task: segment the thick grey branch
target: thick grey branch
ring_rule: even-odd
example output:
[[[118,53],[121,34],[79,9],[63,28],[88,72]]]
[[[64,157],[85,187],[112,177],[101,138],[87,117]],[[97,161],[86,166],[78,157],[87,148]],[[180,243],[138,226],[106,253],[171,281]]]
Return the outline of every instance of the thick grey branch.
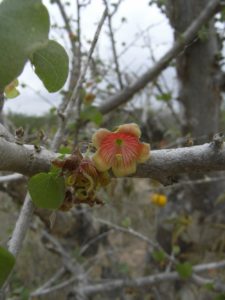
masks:
[[[177,175],[182,174],[186,174],[204,172],[221,170],[225,170],[225,144],[221,145],[221,147],[217,147],[214,142],[198,146],[187,147],[174,149],[154,150],[149,160],[145,164],[139,165],[136,174],[133,176],[141,178],[153,178],[165,184],[172,184]]]
[[[169,51],[150,69],[145,73],[135,82],[133,84],[126,88],[121,92],[111,97],[107,102],[100,106],[100,111],[105,114],[115,109],[119,106],[129,101],[132,97],[146,86],[150,82],[156,79],[159,74],[168,66],[172,59],[174,59],[180,52],[184,50],[187,45],[195,38],[196,34],[200,29],[215,13],[221,0],[211,0],[196,20],[195,19],[188,28],[180,37],[181,38],[177,40]]]
[[[58,154],[42,149],[39,153],[35,150],[34,146],[30,145],[19,145],[15,143],[9,142],[2,138],[0,138],[0,158],[1,156],[0,165],[0,171],[9,171],[19,173],[30,176],[40,172],[44,172],[48,171],[51,165],[51,160],[55,159]]]
[[[219,144],[215,141],[211,143],[198,146],[186,147],[173,149],[155,150],[151,151],[150,159],[144,164],[139,165],[136,173],[132,175],[132,177],[145,178],[153,178],[165,184],[172,184],[177,175],[201,172],[207,172],[212,171],[225,170],[225,143]],[[59,155],[44,149],[37,153],[32,145],[20,145],[6,141],[2,138],[0,138],[0,154],[1,158],[0,163],[0,170],[15,172],[30,176],[40,172],[47,172],[51,165],[51,161]]]

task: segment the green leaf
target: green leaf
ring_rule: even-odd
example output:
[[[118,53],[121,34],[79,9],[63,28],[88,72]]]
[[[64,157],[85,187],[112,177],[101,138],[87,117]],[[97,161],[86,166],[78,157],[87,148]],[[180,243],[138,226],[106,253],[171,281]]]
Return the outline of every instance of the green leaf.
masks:
[[[5,248],[1,247],[0,248],[0,288],[2,287],[5,281],[9,275],[14,266],[15,262],[15,257],[8,251]]]
[[[89,106],[87,107],[82,111],[80,115],[81,119],[85,120],[89,120],[93,122],[97,125],[99,125],[101,124],[103,120],[103,116],[97,108],[93,106]]]
[[[178,255],[180,252],[180,247],[178,245],[174,245],[172,249],[172,251],[174,255]]]
[[[130,217],[125,217],[122,221],[121,223],[123,227],[128,228],[131,226],[131,221]]]
[[[164,261],[165,259],[165,253],[161,250],[156,250],[152,252],[152,256],[155,261],[159,263]]]
[[[42,81],[45,86],[49,92],[55,92],[60,89],[64,85],[68,75],[69,66],[68,55],[64,49],[61,45],[54,41],[50,40],[46,46],[34,52],[31,58],[31,61],[35,68],[35,72]]]
[[[166,102],[171,100],[172,98],[172,94],[170,93],[161,93],[163,94],[156,95],[156,99],[160,101],[165,101]]]
[[[51,171],[47,174],[49,174],[53,176],[60,176],[62,169],[57,166],[56,166],[52,164],[50,170]],[[62,156],[58,157],[61,158],[61,157]]]
[[[4,0],[0,5],[0,39],[1,43],[0,52],[0,90],[4,90],[4,87],[7,85],[20,75],[29,57],[33,52],[47,44],[48,40],[49,26],[50,28],[48,11],[47,10],[40,0]]]
[[[7,99],[11,99],[15,98],[20,95],[19,91],[15,88],[13,88],[13,89],[7,92],[5,92],[6,97]]]
[[[187,279],[191,277],[192,273],[192,265],[188,262],[184,262],[186,263],[181,263],[176,265],[176,269],[182,279]]]
[[[64,178],[53,173],[40,173],[30,178],[28,185],[28,189],[31,196],[32,200],[38,207],[42,208],[51,209],[55,209],[59,208],[62,203],[64,199],[65,191],[65,187]]]
[[[61,148],[60,146],[59,152],[60,154],[65,155],[67,154],[71,154],[71,148],[63,146]]]
[[[6,98],[11,99],[16,97],[20,94],[18,90],[17,89],[17,88],[19,84],[18,79],[14,79],[16,80],[13,80],[10,84],[6,86],[4,91]]]

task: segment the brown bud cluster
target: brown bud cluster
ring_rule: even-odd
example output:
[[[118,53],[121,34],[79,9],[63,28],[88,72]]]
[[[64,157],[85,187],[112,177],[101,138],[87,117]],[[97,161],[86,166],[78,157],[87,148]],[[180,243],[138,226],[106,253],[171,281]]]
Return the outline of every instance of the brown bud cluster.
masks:
[[[75,204],[87,203],[90,207],[96,204],[103,204],[103,202],[97,198],[96,193],[100,187],[105,186],[110,182],[110,178],[107,172],[101,172],[97,170],[93,162],[88,158],[83,157],[83,156],[78,150],[70,156],[61,160],[58,159],[51,162],[57,167],[62,169],[61,175],[65,177],[65,180],[67,188],[65,195],[64,201],[60,208],[61,210],[66,211],[70,210]]]

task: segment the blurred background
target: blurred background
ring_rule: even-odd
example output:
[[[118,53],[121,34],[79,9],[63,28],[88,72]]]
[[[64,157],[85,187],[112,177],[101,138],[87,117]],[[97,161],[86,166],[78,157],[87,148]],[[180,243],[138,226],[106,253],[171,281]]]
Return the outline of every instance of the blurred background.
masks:
[[[108,13],[73,112],[68,120],[60,151],[70,153],[77,144],[89,142],[96,129],[103,127],[112,130],[119,124],[136,122],[142,130],[142,140],[151,144],[152,149],[172,148],[196,145],[210,142],[216,133],[224,132],[225,122],[224,94],[225,90],[224,56],[225,24],[225,10],[223,0],[208,23],[202,26],[195,36],[161,73],[135,91],[123,104],[104,111],[102,107],[126,88],[131,86],[143,77],[177,41],[182,40],[182,34],[200,15],[207,7],[208,0],[150,0],[146,1],[116,0],[45,0],[51,19],[51,37],[63,45],[70,57],[70,73],[66,84],[60,92],[48,94],[28,63],[19,79],[18,96],[12,99],[6,99],[2,113],[2,121],[14,134],[21,126],[24,131],[23,141],[48,147],[58,127],[58,109],[71,95],[81,71],[84,67],[91,42],[104,9],[108,7]],[[113,179],[111,184],[99,192],[99,199],[104,203],[90,207],[85,204],[77,206],[67,212],[52,212],[37,210],[10,285],[11,300],[39,299],[60,300],[90,299],[175,300],[217,300],[225,299],[225,294],[205,284],[197,284],[187,279],[194,265],[224,260],[225,244],[225,177],[223,171],[204,174],[176,176],[172,186],[165,186],[149,178],[129,178]],[[26,193],[27,182],[25,178],[7,183],[0,183],[0,217],[2,224],[0,231],[1,241],[6,240],[11,233]],[[117,278],[122,280],[141,277],[175,270],[173,263],[175,258],[185,280],[170,281],[144,286],[108,288]],[[205,278],[216,278],[223,281],[225,272],[214,269],[204,273]],[[77,291],[88,286],[96,287],[85,297]]]

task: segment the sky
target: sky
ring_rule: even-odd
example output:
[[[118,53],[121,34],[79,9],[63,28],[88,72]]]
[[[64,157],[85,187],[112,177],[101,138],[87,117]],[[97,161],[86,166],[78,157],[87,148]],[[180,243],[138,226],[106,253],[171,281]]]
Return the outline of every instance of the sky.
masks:
[[[119,60],[122,70],[126,70],[131,71],[137,74],[141,74],[153,64],[150,55],[150,44],[156,59],[158,59],[171,47],[173,40],[173,33],[167,19],[159,10],[155,5],[149,6],[147,0],[138,1],[132,0],[123,0],[117,13],[113,18],[113,24],[116,40],[116,45],[119,55]],[[19,87],[20,95],[16,98],[7,101],[4,108],[6,112],[25,113],[31,115],[41,115],[47,112],[53,107],[57,107],[60,102],[61,96],[59,92],[50,94],[45,88],[33,71],[31,65],[27,63],[23,72],[19,79],[20,84],[26,84],[26,88]],[[89,45],[87,41],[92,39],[104,9],[102,0],[92,0],[90,5],[86,8],[82,9],[81,18],[82,42],[84,49],[88,50]],[[104,24],[98,43],[96,51],[100,53],[101,57],[107,61],[111,58],[112,54],[110,46],[110,42],[107,33],[107,26]],[[51,5],[48,0],[42,1],[48,8],[52,25],[58,22],[59,26],[63,24],[57,5]],[[52,29],[50,33],[50,37],[61,43],[67,49],[69,44],[62,29]],[[74,20],[76,17],[76,10],[73,4],[66,9],[68,13]],[[122,45],[128,45],[132,44],[128,51],[125,51],[126,46]],[[140,33],[144,31],[144,37],[140,37]],[[125,22],[122,22],[122,18],[126,18]],[[68,1],[75,4],[74,0]],[[61,2],[69,2],[64,0]]]

